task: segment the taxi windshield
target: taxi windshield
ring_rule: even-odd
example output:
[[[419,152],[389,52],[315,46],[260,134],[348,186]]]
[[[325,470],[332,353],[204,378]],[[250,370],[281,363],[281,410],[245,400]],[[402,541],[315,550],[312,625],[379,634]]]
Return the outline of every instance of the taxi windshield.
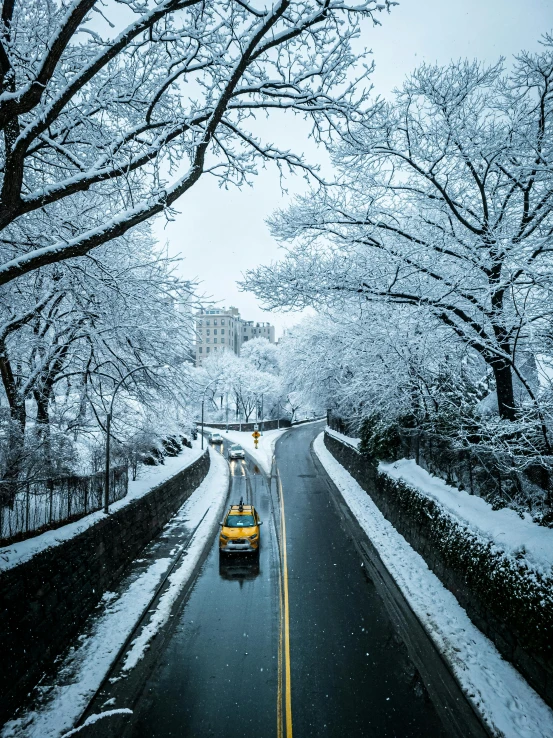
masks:
[[[255,526],[255,523],[253,515],[245,514],[241,515],[237,514],[232,514],[227,516],[226,527],[248,527]]]

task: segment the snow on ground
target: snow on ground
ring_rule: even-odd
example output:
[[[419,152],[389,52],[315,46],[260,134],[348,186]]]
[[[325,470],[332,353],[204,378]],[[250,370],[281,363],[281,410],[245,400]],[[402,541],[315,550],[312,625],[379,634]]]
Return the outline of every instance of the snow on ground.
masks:
[[[212,467],[218,476],[212,485],[211,493],[212,497],[208,507],[208,513],[199,526],[190,545],[187,549],[188,554],[174,572],[168,578],[169,586],[159,600],[154,614],[131,645],[123,666],[123,671],[129,671],[141,660],[152,639],[169,618],[171,610],[182,588],[186,585],[192,574],[208,538],[212,536],[214,529],[223,517],[227,498],[229,469],[226,459],[221,455],[210,449]],[[205,512],[207,496],[209,492],[209,486],[204,496],[198,495],[191,511],[190,507],[188,513],[196,517]]]
[[[127,714],[131,714],[134,712],[126,707],[122,709],[117,709],[105,711],[101,713],[92,715],[80,726],[64,734],[62,738],[68,738],[82,731],[88,726],[94,724],[100,720],[114,715]]]
[[[483,499],[467,492],[448,485],[441,479],[430,474],[413,460],[403,459],[393,463],[380,463],[378,469],[394,479],[400,479],[440,504],[448,512],[478,536],[493,540],[497,548],[505,551],[508,555],[526,559],[530,567],[537,569],[546,576],[551,576],[553,564],[553,529],[542,527],[533,522],[529,514],[523,519],[512,509],[493,510],[490,504]]]
[[[231,430],[227,431],[214,428],[210,428],[206,426],[205,429],[206,433],[212,432],[216,432],[221,434],[223,438],[230,440],[231,442],[240,444],[248,454],[252,456],[266,474],[270,474],[274,452],[276,442],[281,435],[290,429],[288,428],[264,431],[262,436],[258,440],[258,449],[255,449],[252,431],[239,431]]]
[[[135,626],[171,563],[171,558],[161,558],[156,560],[121,593],[114,597],[106,592],[103,610],[94,623],[90,637],[78,639],[74,650],[66,659],[59,670],[57,683],[42,705],[5,725],[0,735],[4,738],[59,738],[72,728],[103,680],[119,650]],[[165,532],[179,525],[195,531],[185,556],[169,578],[170,586],[159,602],[152,621],[158,629],[166,622],[170,607],[178,592],[187,582],[195,568],[206,544],[212,537],[224,510],[228,491],[228,464],[220,454],[210,450],[211,464],[208,475],[165,528]],[[127,669],[137,664],[155,631],[154,627],[148,624],[146,633],[142,632],[131,648],[132,665],[127,657]]]
[[[327,434],[335,438],[340,441],[346,445],[358,450],[361,438],[355,438],[347,436],[333,429],[328,426],[326,426],[325,430]]]
[[[503,738],[550,738],[553,734],[553,712],[510,664],[504,661],[494,645],[473,624],[452,593],[447,590],[421,557],[383,516],[370,497],[325,448],[322,432],[314,442],[314,449],[325,469],[343,495],[344,499],[377,550],[382,560],[427,631],[450,665],[458,681],[494,734]]]
[[[58,545],[82,532],[104,517],[103,511],[97,511],[86,516],[77,521],[43,533],[21,542],[12,544],[0,549],[0,571],[10,569],[26,561],[48,548]],[[152,489],[189,466],[199,458],[203,452],[199,439],[192,442],[194,448],[185,447],[177,457],[166,457],[164,465],[154,466],[141,466],[139,477],[136,481],[129,481],[128,492],[124,498],[110,505],[110,509],[112,513],[124,507],[135,500],[143,496]]]

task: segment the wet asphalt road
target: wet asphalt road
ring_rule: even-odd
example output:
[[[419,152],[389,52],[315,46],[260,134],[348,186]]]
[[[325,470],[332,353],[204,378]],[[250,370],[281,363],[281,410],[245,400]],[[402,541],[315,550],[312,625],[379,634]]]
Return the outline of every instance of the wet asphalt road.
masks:
[[[263,522],[261,533],[262,546],[259,558],[242,556],[223,562],[219,562],[218,541],[215,541],[185,604],[174,632],[144,690],[126,735],[159,738],[167,736],[193,737],[224,736],[275,736],[277,720],[279,609],[278,573],[279,557],[270,492],[265,476],[252,461],[232,461],[230,502],[244,501],[255,505]]]
[[[447,735],[395,629],[357,551],[339,518],[322,468],[314,463],[310,450],[310,443],[322,428],[309,425],[284,435],[277,445],[277,462],[285,503],[289,580],[293,731],[302,738],[312,736],[437,737]]]
[[[136,738],[250,736],[290,738],[286,731],[286,659],[283,653],[282,578],[280,571],[280,510],[277,481],[280,476],[286,524],[289,618],[291,723],[297,738],[313,736],[432,737],[447,736],[446,732],[366,570],[337,513],[323,470],[312,459],[310,444],[321,426],[307,425],[285,434],[277,444],[275,474],[268,481],[251,460],[231,463],[232,481],[230,501],[237,502],[242,496],[257,507],[264,522],[259,566],[254,560],[236,559],[220,564],[216,540],[212,548],[160,654],[155,667],[147,678],[124,735]]]

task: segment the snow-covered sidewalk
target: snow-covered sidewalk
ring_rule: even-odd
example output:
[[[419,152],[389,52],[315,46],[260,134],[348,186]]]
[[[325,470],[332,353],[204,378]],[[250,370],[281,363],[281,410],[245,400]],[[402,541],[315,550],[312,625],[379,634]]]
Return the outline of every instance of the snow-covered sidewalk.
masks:
[[[333,429],[328,426],[325,427],[325,432],[329,435],[335,438],[340,441],[344,444],[358,450],[361,439],[347,436]]]
[[[383,516],[369,496],[324,446],[324,432],[314,441],[314,449],[323,466],[339,490],[354,515],[378,552],[382,560],[425,628],[450,665],[459,683],[494,734],[503,738],[550,738],[553,734],[553,712],[510,664],[503,659],[491,641],[476,628],[451,592],[447,590],[421,557]]]
[[[105,593],[101,611],[86,628],[86,634],[77,639],[78,644],[60,667],[55,685],[47,691],[43,702],[33,710],[6,724],[1,733],[2,738],[59,738],[72,728],[108,672],[120,649],[140,618],[178,552],[176,546],[169,556],[159,558],[153,557],[152,562],[117,593]],[[169,585],[157,604],[155,612],[131,645],[124,668],[130,670],[139,662],[155,633],[167,622],[172,605],[194,572],[207,543],[211,540],[223,514],[227,498],[229,473],[226,459],[210,449],[211,463],[207,476],[164,529],[161,535],[165,538],[181,531],[194,531],[192,539],[186,549],[186,554],[168,578]]]
[[[254,442],[251,431],[239,431],[231,430],[227,431],[214,428],[210,428],[206,426],[205,429],[206,433],[213,432],[217,432],[221,434],[223,438],[235,443],[240,444],[248,454],[252,456],[266,474],[270,474],[274,452],[276,442],[281,435],[290,429],[288,428],[264,431],[262,436],[258,440],[258,449],[255,449]]]
[[[79,520],[0,549],[0,571],[10,569],[28,560],[42,551],[60,544],[79,534],[93,525],[104,517],[104,512],[100,510],[84,517]],[[129,481],[127,496],[110,505],[110,513],[114,513],[148,493],[152,489],[194,463],[203,453],[199,439],[192,442],[193,448],[185,447],[177,457],[166,457],[164,465],[154,466],[141,466],[139,477],[136,481]]]
[[[540,526],[532,520],[528,513],[523,519],[516,511],[506,508],[494,510],[490,504],[482,498],[446,484],[443,480],[431,474],[411,459],[402,459],[392,463],[379,463],[378,470],[397,480],[401,480],[436,502],[452,517],[477,536],[487,541],[492,541],[496,548],[519,560],[523,559],[529,567],[547,577],[551,576],[553,569],[553,529]]]

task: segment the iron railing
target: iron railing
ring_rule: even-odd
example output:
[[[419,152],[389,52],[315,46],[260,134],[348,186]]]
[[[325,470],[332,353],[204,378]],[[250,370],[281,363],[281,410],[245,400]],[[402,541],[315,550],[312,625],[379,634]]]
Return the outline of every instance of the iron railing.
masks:
[[[103,507],[104,471],[86,476],[66,476],[53,479],[18,482],[15,493],[11,498],[14,502],[9,506],[0,506],[0,545],[5,545],[16,540],[23,540],[46,530],[56,528],[66,523],[82,517]],[[109,504],[126,497],[128,487],[128,474],[127,465],[111,468]]]

